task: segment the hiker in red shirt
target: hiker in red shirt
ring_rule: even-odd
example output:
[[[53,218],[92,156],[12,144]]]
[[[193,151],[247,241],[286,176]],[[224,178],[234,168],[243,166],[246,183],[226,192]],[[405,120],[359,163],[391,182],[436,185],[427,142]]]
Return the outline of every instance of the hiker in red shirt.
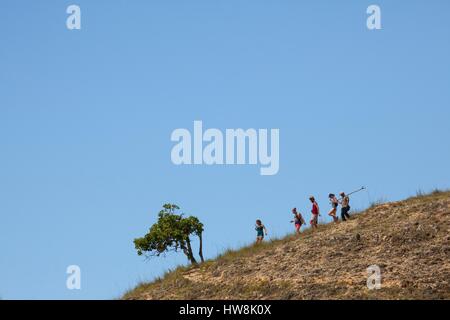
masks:
[[[318,216],[320,215],[320,211],[319,206],[313,196],[312,196],[309,198],[312,204],[312,211],[311,209],[312,217],[310,223],[313,229],[316,228],[318,228]]]

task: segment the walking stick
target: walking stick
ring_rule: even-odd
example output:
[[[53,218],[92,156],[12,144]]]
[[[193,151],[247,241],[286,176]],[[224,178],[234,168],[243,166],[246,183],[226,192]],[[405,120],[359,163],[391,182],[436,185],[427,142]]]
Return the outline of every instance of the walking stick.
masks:
[[[346,196],[349,196],[356,193],[366,189],[366,187],[362,186],[361,188],[350,193],[346,194]]]

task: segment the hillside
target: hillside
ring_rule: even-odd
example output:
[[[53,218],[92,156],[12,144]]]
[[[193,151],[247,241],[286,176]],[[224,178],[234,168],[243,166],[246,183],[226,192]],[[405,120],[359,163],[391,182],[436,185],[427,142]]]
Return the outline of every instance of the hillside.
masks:
[[[404,201],[383,204],[374,206],[359,214],[353,216],[351,220],[345,223],[323,225],[316,231],[308,230],[300,236],[291,236],[257,246],[250,246],[237,251],[230,251],[215,259],[198,266],[180,268],[151,283],[140,285],[126,294],[123,299],[450,299],[450,192],[434,192],[433,194],[411,198]],[[371,265],[379,265],[382,273],[382,288],[378,290],[367,290],[367,267]]]

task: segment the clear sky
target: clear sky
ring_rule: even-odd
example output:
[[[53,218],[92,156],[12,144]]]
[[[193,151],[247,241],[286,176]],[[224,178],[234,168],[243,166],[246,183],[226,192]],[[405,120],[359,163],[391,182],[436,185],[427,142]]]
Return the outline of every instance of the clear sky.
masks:
[[[446,0],[370,1],[278,0],[180,1],[39,1],[1,0],[0,11],[0,297],[4,299],[115,299],[141,280],[150,280],[170,267],[187,262],[182,254],[146,261],[136,255],[132,240],[145,234],[164,202],[177,203],[186,213],[198,216],[205,223],[205,255],[210,259],[227,248],[236,248],[255,240],[254,220],[261,217],[273,238],[292,231],[290,209],[295,206],[309,217],[308,195],[316,195],[323,211],[328,210],[327,193],[367,186],[370,190],[352,197],[353,208],[364,208],[377,199],[397,200],[415,194],[418,189],[449,188],[450,139],[450,2]],[[261,176],[256,166],[175,166],[170,159],[172,131],[178,128],[192,129],[194,120],[201,120],[206,128],[280,128],[280,172],[274,176]],[[366,8],[377,3],[382,11],[382,31],[366,29]],[[66,8],[74,2],[82,8],[81,30],[66,29]],[[66,267],[79,264],[83,289],[71,291],[66,288]]]

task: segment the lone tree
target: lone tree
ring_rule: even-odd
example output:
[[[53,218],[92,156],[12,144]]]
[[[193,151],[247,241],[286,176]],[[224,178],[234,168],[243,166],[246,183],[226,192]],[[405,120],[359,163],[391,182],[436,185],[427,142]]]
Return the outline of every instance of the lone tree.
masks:
[[[202,247],[202,234],[204,230],[203,225],[197,217],[190,216],[185,218],[182,214],[176,214],[175,212],[180,209],[177,205],[171,204],[165,204],[159,213],[157,222],[151,227],[149,231],[144,237],[135,239],[134,242],[138,255],[144,255],[148,257],[159,256],[167,252],[172,251],[177,252],[181,250],[192,264],[198,264],[193,254],[192,249],[190,236],[195,234],[199,239],[199,255],[202,263],[204,261]]]

